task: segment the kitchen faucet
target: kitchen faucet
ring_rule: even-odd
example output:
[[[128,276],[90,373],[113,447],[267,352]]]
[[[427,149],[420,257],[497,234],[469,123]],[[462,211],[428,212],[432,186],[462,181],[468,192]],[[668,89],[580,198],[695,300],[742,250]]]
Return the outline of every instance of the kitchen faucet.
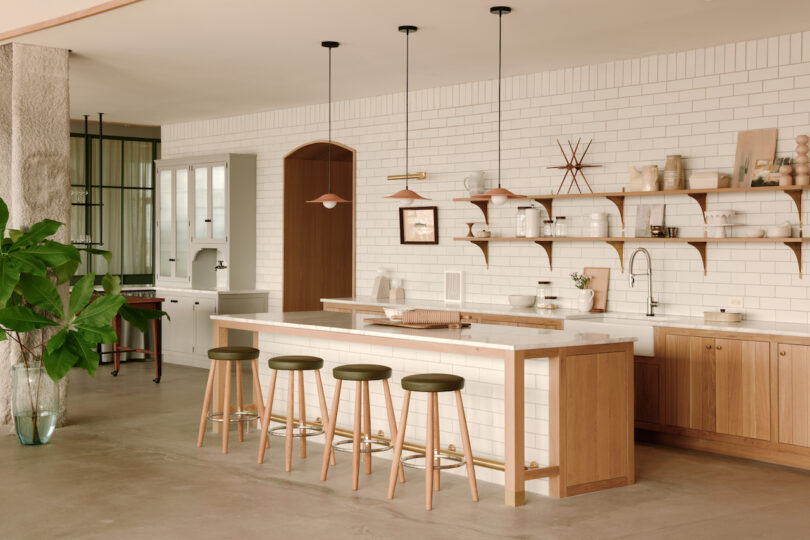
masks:
[[[654,316],[653,309],[658,306],[658,301],[653,300],[652,291],[652,275],[651,258],[649,252],[644,248],[637,248],[631,256],[629,264],[629,276],[628,281],[631,288],[634,286],[635,279],[635,275],[633,272],[634,261],[638,253],[643,253],[646,258],[647,262],[648,295],[647,296],[647,310],[646,315],[651,317]]]

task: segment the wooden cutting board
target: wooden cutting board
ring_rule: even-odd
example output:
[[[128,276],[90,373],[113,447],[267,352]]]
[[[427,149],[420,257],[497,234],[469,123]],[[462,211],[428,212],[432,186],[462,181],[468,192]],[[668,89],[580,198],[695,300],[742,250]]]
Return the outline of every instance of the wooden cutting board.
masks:
[[[594,290],[594,299],[592,312],[605,312],[606,308],[607,296],[609,282],[610,268],[586,267],[583,271],[584,275],[591,277],[587,288]]]
[[[431,329],[469,327],[471,323],[466,321],[462,321],[457,324],[451,324],[445,323],[441,324],[431,323],[405,323],[401,321],[395,321],[385,318],[367,318],[364,322],[372,324],[398,327],[416,329]]]

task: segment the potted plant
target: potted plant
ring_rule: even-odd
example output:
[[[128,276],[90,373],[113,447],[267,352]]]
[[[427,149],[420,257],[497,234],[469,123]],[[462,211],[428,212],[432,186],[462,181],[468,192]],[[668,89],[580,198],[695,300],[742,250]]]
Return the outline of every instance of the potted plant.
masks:
[[[111,253],[89,248],[78,249],[74,246],[49,239],[63,224],[46,219],[35,224],[26,231],[6,229],[9,213],[6,203],[0,197],[0,341],[11,340],[19,346],[22,362],[12,366],[12,404],[15,428],[19,440],[24,445],[48,443],[55,427],[59,411],[59,397],[57,383],[73,367],[78,367],[93,375],[100,364],[96,345],[118,341],[112,322],[117,313],[143,332],[149,320],[164,315],[163,311],[135,309],[129,306],[120,292],[119,278],[106,274],[102,281],[105,295],[94,294],[95,274],[87,274],[76,282],[67,298],[63,298],[57,286],[69,283],[81,263],[81,251],[104,256],[110,262]]]
[[[573,271],[570,275],[575,285],[580,291],[577,300],[577,306],[579,311],[588,312],[593,308],[594,290],[586,288],[591,279],[590,277]]]

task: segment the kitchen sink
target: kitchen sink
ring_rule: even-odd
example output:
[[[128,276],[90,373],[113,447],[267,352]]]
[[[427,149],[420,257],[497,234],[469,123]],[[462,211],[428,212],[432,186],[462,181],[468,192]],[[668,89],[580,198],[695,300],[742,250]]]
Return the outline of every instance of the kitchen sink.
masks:
[[[565,320],[564,325],[565,330],[586,333],[599,333],[608,334],[613,337],[634,337],[638,340],[634,344],[634,355],[639,356],[651,357],[655,356],[654,345],[654,327],[655,323],[678,320],[680,317],[657,315],[649,318],[643,314],[606,313],[595,316],[585,315],[581,318],[570,318]]]

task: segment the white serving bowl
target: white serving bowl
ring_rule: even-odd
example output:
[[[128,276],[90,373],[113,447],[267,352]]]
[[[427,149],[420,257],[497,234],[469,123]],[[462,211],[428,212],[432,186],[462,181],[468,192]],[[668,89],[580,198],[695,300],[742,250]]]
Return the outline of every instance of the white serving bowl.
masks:
[[[534,306],[536,299],[536,295],[509,295],[509,302],[513,307],[522,308],[526,308]]]
[[[792,236],[792,228],[790,224],[786,222],[780,225],[772,226],[768,228],[766,232],[766,236],[770,238],[786,238]]]
[[[402,308],[384,308],[384,312],[387,318],[391,320],[401,320],[404,312],[408,311],[408,309]]]
[[[764,229],[756,227],[749,227],[741,229],[740,234],[742,237],[749,238],[759,238],[764,237],[765,233]]]

